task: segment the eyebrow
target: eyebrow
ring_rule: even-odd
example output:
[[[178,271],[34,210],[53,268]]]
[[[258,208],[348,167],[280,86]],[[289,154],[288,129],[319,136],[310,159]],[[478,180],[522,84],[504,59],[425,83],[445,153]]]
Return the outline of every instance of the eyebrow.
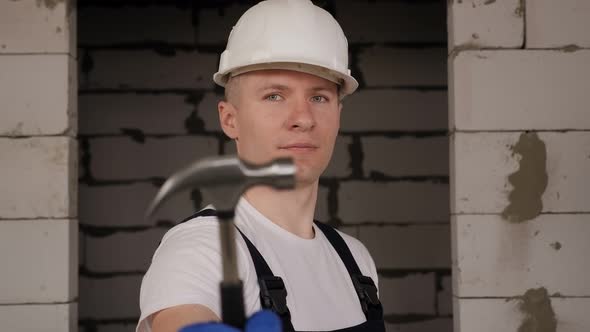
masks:
[[[263,86],[257,90],[260,92],[263,92],[267,90],[277,90],[281,91],[290,90],[290,87],[280,84],[271,84]],[[325,91],[330,92],[332,88],[325,86],[315,86],[309,89],[309,90],[313,92]]]

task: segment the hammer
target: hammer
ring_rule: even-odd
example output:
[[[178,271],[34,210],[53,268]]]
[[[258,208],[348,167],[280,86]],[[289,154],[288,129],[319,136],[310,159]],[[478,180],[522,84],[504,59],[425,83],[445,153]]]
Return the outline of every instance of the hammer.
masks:
[[[198,188],[208,196],[216,210],[220,228],[220,238],[223,274],[223,278],[220,284],[222,317],[223,323],[242,329],[245,324],[245,318],[242,281],[238,278],[237,257],[235,245],[235,229],[233,221],[236,206],[242,194],[250,187],[261,185],[269,186],[279,190],[294,188],[296,168],[291,158],[280,158],[263,165],[255,165],[241,160],[235,156],[223,156],[203,159],[172,175],[162,186],[146,212],[146,218],[150,218],[162,203],[178,192],[193,188]]]

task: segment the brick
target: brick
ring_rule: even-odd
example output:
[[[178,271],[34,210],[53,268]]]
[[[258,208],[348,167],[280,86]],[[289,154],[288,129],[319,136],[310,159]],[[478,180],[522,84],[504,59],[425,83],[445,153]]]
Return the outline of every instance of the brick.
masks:
[[[136,94],[83,94],[79,96],[80,110],[80,134],[121,134],[124,129],[130,129],[139,130],[146,134],[187,134],[185,122],[193,112],[194,106],[186,102],[186,96],[171,94],[158,94],[154,95]]]
[[[524,42],[524,3],[520,0],[499,1],[477,0],[466,0],[464,1],[454,1],[449,3],[448,13],[449,45],[450,49],[461,46],[477,47],[484,48],[521,48]],[[527,7],[527,21],[529,16]]]
[[[437,296],[437,311],[439,315],[447,316],[453,314],[452,302],[453,298],[452,289],[452,276],[443,276],[441,283],[442,289],[438,291]]]
[[[127,185],[91,186],[80,184],[80,224],[101,227],[120,227],[149,226],[160,220],[171,222],[179,222],[195,212],[195,207],[190,196],[190,192],[183,192],[175,195],[165,202],[150,220],[144,219],[145,211],[157,193],[158,188],[149,183],[136,183]]]
[[[447,332],[453,332],[453,323],[452,319],[448,318],[439,318],[427,319],[419,321],[412,321],[408,323],[405,322],[401,323],[397,323],[394,319],[392,323],[388,322],[388,318],[385,316],[385,323],[386,331],[399,332],[422,332],[426,331]]]
[[[434,137],[416,138],[410,137],[392,138],[376,136],[377,137],[366,137],[362,138],[363,157],[363,169],[366,176],[373,172],[377,172],[385,175],[394,177],[411,176],[446,176],[449,172],[449,142],[448,137]]]
[[[590,37],[587,32],[589,27],[588,22],[588,18],[590,15],[590,4],[584,0],[574,0],[560,1],[558,5],[549,0],[526,0],[526,29],[527,33],[526,42],[526,48],[552,48],[570,45],[576,45],[580,47],[590,47]]]
[[[2,168],[0,175],[0,182],[5,189],[0,193],[0,218],[8,219],[13,218],[66,218],[77,217],[77,142],[71,138],[61,137],[34,137],[20,139],[0,138],[0,164]]]
[[[497,299],[456,299],[457,303],[457,307],[455,323],[455,332],[462,332],[475,331],[482,332],[511,331],[524,330],[521,326],[526,316],[519,310],[520,300],[499,298]],[[590,299],[586,298],[551,298],[551,304],[557,321],[557,325],[555,331],[564,332],[574,332],[587,331],[590,326],[590,317],[588,313],[590,310]]]
[[[3,75],[0,79],[0,98],[3,102],[2,122],[0,120],[0,135],[9,136],[51,135],[64,134],[75,136],[77,128],[76,81],[76,60],[67,55],[49,54],[47,55],[8,55],[0,56],[0,71]]]
[[[155,228],[143,231],[135,232],[119,232],[108,236],[102,237],[87,236],[86,245],[86,267],[93,272],[120,272],[147,271],[153,255],[159,243],[167,229],[161,228]],[[112,258],[117,256],[117,260]]]
[[[396,42],[446,42],[445,26],[446,7],[444,2],[378,2],[340,1],[335,3],[336,18],[342,27],[347,37],[349,43],[373,43]]]
[[[0,264],[2,268],[0,275],[2,282],[0,286],[0,303],[32,303],[65,302],[70,301],[76,298],[78,289],[77,280],[78,245],[77,241],[78,233],[76,220],[60,219],[45,219],[41,220],[0,220]]]
[[[399,278],[390,278],[382,276],[379,277],[379,296],[382,303],[385,315],[390,314],[404,315],[405,314],[414,314],[433,315],[436,313],[435,302],[436,291],[435,290],[435,273],[420,273],[418,274],[411,274],[407,276]]]
[[[162,55],[153,51],[135,50],[104,50],[91,52],[93,67],[86,85],[82,85],[81,89],[193,89],[197,88],[204,89],[213,89],[212,75],[216,72],[217,62],[217,56],[211,53],[199,53],[194,51],[189,52],[177,50],[174,55]]]
[[[84,233],[80,230],[78,233],[78,265],[80,266],[84,266],[86,261],[85,257],[86,247],[86,241]]]
[[[459,130],[521,130],[534,129],[538,130],[585,129],[590,128],[590,121],[586,105],[589,99],[588,88],[590,84],[590,50],[571,52],[538,50],[504,51],[462,51],[452,60],[450,85],[450,127]],[[548,91],[552,98],[546,98]]]
[[[322,174],[323,177],[346,177],[351,175],[352,171],[350,165],[351,161],[351,157],[349,151],[349,147],[352,142],[352,138],[345,136],[338,136],[334,148],[331,160],[325,171]]]
[[[198,14],[197,37],[198,43],[205,44],[221,44],[225,46],[230,33],[233,27],[241,16],[250,6],[246,5],[232,4],[223,8],[204,8],[200,9]]]
[[[379,46],[362,49],[359,55],[359,66],[361,70],[364,81],[368,87],[428,87],[432,86],[443,87],[447,85],[447,54],[445,48],[429,48],[417,49],[391,48]]]
[[[76,10],[71,1],[45,2],[30,0],[23,1],[3,1],[0,5],[0,11],[2,15],[0,22],[0,53],[54,53],[71,54],[76,58]]]
[[[199,117],[203,120],[205,129],[208,131],[217,132],[222,132],[220,124],[217,106],[219,101],[223,99],[223,95],[218,95],[212,92],[208,92],[204,94],[202,99],[198,105],[198,111]]]
[[[138,324],[131,324],[116,323],[112,324],[103,324],[98,326],[97,328],[97,332],[134,332],[136,329],[136,325]]]
[[[331,218],[329,212],[328,206],[328,202],[329,188],[323,186],[319,186],[317,197],[317,202],[315,212],[315,219],[324,222],[328,222]]]
[[[587,196],[580,194],[590,187],[590,179],[585,172],[590,168],[590,132],[541,132],[533,134],[520,135],[523,133],[455,133],[452,148],[451,158],[454,162],[451,172],[452,209],[454,213],[464,214],[481,213],[502,213],[510,204],[509,193],[514,190],[527,190],[530,186],[520,186],[518,181],[516,189],[508,176],[517,172],[523,163],[522,159],[527,157],[525,167],[519,174],[529,174],[532,183],[542,183],[543,178],[538,176],[532,168],[526,165],[534,165],[539,169],[538,174],[547,173],[547,185],[540,197],[535,197],[541,192],[530,192],[528,201],[532,205],[536,199],[542,202],[541,212],[588,212]],[[518,143],[527,145],[524,154],[512,152],[513,148]],[[535,165],[541,157],[543,148],[547,152],[545,165]],[[531,210],[525,208],[524,212]]]
[[[66,303],[62,304],[54,304],[0,305],[0,319],[4,331],[48,332],[77,331],[77,303]]]
[[[455,239],[454,260],[454,272],[456,279],[455,295],[462,297],[516,296],[531,288],[545,287],[550,294],[558,293],[564,296],[590,296],[590,286],[587,281],[590,271],[590,265],[581,263],[581,253],[590,252],[590,244],[587,240],[590,233],[590,214],[553,214],[538,216],[534,221],[522,223],[509,223],[494,215],[461,215],[453,218],[453,235]]]
[[[139,305],[139,293],[142,279],[142,275],[132,276],[119,276],[97,279],[80,276],[80,308],[79,315],[80,319],[139,319],[140,314]]]
[[[217,155],[217,139],[209,137],[189,136],[179,136],[166,138],[146,138],[144,143],[139,143],[125,137],[109,137],[97,138],[90,140],[91,156],[91,169],[94,176],[98,179],[120,180],[133,179],[143,179],[153,177],[167,177],[192,163],[198,159],[208,156]]]
[[[449,190],[447,184],[424,182],[371,182],[352,181],[341,183],[338,195],[338,215],[344,223],[380,222],[389,223],[421,223],[444,222],[448,220],[449,210]]]
[[[445,225],[414,225],[410,226],[360,226],[359,238],[365,245],[370,252],[378,268],[385,269],[440,268],[447,268],[451,266],[450,255],[450,237],[449,226]]]
[[[377,131],[415,131],[446,130],[448,126],[448,112],[447,91],[439,91],[396,90],[388,89],[374,89],[366,90],[361,89],[343,100],[343,110],[341,114],[341,131],[350,132]]]
[[[349,235],[357,239],[359,239],[359,226],[344,226],[340,225],[336,228],[344,233]]]
[[[160,6],[148,5],[146,6],[130,6],[102,7],[86,6],[79,8],[78,14],[79,18],[79,44],[86,46],[108,45],[155,42],[194,44],[195,36],[191,21],[191,8],[179,8],[172,6]]]

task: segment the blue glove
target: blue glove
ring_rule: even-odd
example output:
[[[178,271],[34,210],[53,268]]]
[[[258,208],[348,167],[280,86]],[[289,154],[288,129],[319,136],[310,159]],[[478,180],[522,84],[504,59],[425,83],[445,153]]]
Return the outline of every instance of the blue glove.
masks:
[[[263,310],[254,314],[246,323],[245,332],[282,332],[282,323],[279,317],[273,312],[269,310]],[[186,326],[180,329],[179,332],[240,332],[240,330],[234,327],[221,323],[198,323]]]

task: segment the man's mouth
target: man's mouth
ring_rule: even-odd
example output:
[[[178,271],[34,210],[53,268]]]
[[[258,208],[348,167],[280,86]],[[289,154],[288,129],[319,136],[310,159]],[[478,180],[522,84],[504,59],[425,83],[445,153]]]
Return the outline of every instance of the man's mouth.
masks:
[[[318,148],[316,145],[309,143],[291,143],[293,144],[289,144],[281,146],[280,147],[281,150],[285,150],[295,152],[308,152],[316,150]]]

